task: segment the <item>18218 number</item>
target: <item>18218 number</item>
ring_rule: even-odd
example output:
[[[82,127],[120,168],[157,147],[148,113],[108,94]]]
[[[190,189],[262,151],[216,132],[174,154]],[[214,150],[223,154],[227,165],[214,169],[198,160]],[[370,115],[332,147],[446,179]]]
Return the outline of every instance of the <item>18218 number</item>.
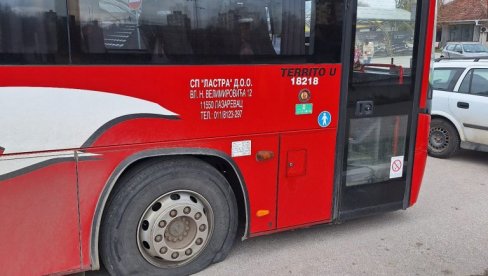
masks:
[[[295,77],[291,78],[292,85],[297,86],[317,85],[319,84],[319,78],[317,77]]]

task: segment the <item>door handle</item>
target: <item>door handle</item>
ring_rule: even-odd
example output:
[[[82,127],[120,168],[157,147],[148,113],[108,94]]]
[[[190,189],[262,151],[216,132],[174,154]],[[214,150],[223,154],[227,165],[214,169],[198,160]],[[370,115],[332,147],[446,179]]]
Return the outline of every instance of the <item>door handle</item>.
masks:
[[[358,101],[356,104],[356,108],[355,115],[358,116],[365,116],[372,115],[374,111],[374,102],[372,101]]]
[[[458,108],[467,109],[469,109],[469,103],[463,102],[458,102],[457,105]]]

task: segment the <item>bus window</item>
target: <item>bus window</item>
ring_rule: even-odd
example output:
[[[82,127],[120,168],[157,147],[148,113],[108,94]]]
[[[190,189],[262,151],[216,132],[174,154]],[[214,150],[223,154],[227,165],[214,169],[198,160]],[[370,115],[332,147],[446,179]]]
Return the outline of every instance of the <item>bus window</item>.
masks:
[[[66,63],[68,55],[68,47],[66,13],[66,1],[58,0],[46,0],[42,1],[28,0],[22,1],[0,0],[0,64],[47,64]]]
[[[399,2],[389,0],[379,1],[365,0],[358,3],[355,44],[355,57],[354,61],[356,71],[371,73],[378,75],[384,74],[391,75],[398,75],[410,76],[412,66],[414,38],[415,37],[417,0],[408,0]],[[355,82],[365,82],[360,74],[354,74]]]
[[[79,52],[81,58],[75,58],[74,63],[109,63],[159,64],[252,63],[321,62],[339,62],[341,49],[342,3],[336,0],[302,0],[298,1],[256,0],[172,0],[145,0],[137,10],[132,10],[126,1],[108,0],[94,0],[88,1],[70,2],[70,13],[74,16],[78,30],[73,36],[79,36],[79,48],[74,52]]]

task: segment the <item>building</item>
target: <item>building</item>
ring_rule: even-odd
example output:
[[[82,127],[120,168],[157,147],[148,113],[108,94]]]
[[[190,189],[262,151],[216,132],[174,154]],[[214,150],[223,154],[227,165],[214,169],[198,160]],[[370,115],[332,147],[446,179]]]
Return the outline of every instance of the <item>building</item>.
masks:
[[[167,18],[168,26],[178,27],[182,27],[185,29],[189,29],[189,28],[191,25],[191,21],[189,17],[181,11],[172,11],[174,12],[168,15],[167,14]]]
[[[488,18],[488,0],[444,0],[442,1],[438,1],[438,12],[437,25],[436,42],[438,43],[437,47],[443,47],[448,41],[461,41],[466,42],[471,41],[480,42],[488,46],[487,36]]]
[[[374,43],[374,57],[408,56],[412,55],[415,24],[415,20],[416,2],[409,0],[405,1],[379,0],[359,0],[358,5],[356,32],[356,47],[360,48],[366,43]]]

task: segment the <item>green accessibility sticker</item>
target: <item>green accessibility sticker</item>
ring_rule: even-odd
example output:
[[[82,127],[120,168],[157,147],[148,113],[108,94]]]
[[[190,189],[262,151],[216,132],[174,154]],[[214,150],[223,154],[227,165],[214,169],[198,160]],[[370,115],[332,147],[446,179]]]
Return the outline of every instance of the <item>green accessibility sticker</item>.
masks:
[[[312,114],[313,112],[313,104],[309,104],[311,103],[307,104],[296,104],[295,111],[295,115],[305,115]]]

